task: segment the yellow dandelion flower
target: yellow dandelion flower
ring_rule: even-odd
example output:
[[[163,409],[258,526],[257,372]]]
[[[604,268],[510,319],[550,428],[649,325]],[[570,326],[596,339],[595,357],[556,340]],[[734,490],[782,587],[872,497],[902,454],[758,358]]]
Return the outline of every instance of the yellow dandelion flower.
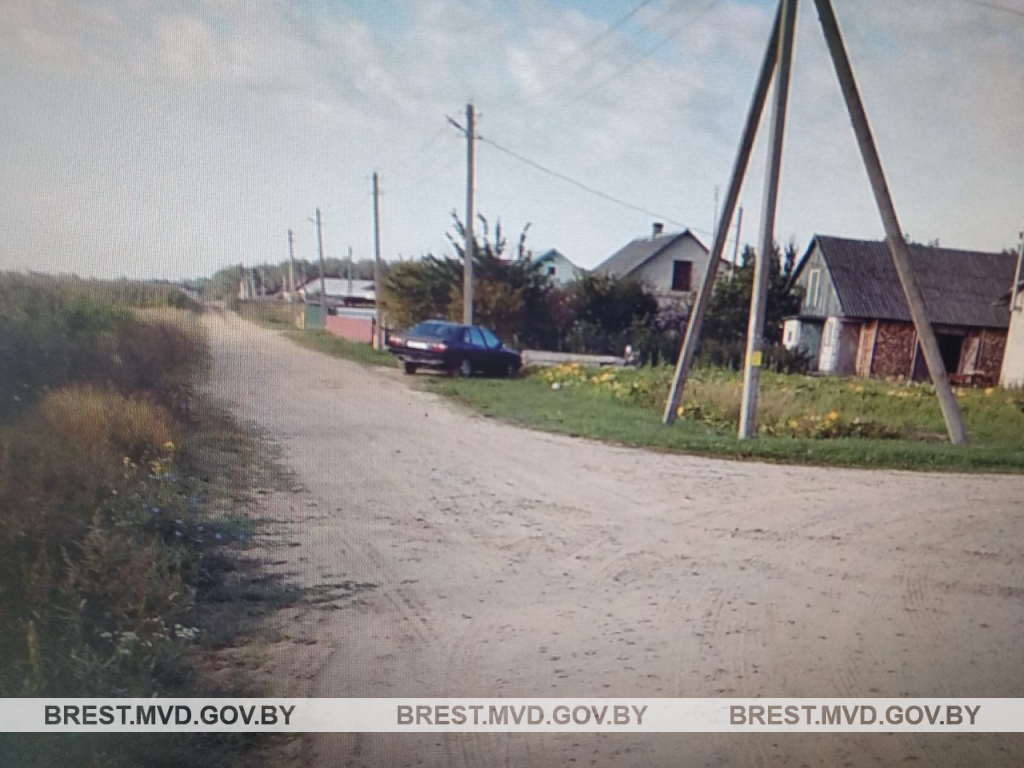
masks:
[[[826,419],[832,421],[838,419],[839,415],[838,411],[832,410],[826,415]]]

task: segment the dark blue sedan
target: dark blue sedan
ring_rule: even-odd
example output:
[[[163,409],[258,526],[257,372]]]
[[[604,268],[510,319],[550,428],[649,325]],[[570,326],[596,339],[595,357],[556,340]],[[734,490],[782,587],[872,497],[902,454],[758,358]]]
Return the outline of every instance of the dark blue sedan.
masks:
[[[388,339],[388,350],[398,358],[405,373],[411,375],[421,368],[438,370],[466,377],[479,373],[492,375],[513,376],[518,372],[522,364],[520,353],[505,347],[493,332],[485,328],[435,320],[420,323],[406,332],[393,335]]]

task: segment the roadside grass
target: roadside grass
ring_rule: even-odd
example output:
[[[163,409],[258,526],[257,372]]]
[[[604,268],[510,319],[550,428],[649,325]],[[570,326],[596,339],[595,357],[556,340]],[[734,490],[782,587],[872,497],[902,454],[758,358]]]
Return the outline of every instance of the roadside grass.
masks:
[[[228,302],[228,308],[244,318],[264,327],[279,330],[296,328],[296,315],[302,311],[302,304],[271,300],[236,300]]]
[[[0,696],[117,697],[252,695],[253,691],[211,669],[209,652],[235,643],[251,627],[252,601],[277,605],[285,592],[259,573],[259,563],[242,555],[258,525],[246,499],[255,478],[271,483],[275,476],[264,468],[265,451],[231,421],[210,411],[194,389],[209,365],[205,340],[192,305],[177,308],[179,293],[142,284],[0,274],[0,514]],[[72,762],[90,766],[252,764],[273,741],[258,735],[196,734],[5,734],[0,739],[4,765],[45,766]]]
[[[532,369],[515,379],[417,377],[417,385],[460,402],[483,415],[542,430],[667,451],[794,464],[915,470],[1024,473],[1024,392],[996,388],[955,390],[972,440],[966,447],[949,445],[933,387],[923,383],[792,375],[763,372],[758,408],[758,437],[742,442],[735,437],[742,389],[741,374],[718,368],[696,369],[688,385],[678,420],[671,428],[661,424],[661,412],[669,390],[672,368],[665,366],[638,369],[588,368],[574,364]],[[308,348],[368,365],[394,366],[391,354],[338,338],[324,330],[285,330],[285,336]]]
[[[265,328],[281,331],[285,337],[306,348],[333,356],[372,366],[395,366],[395,361],[392,355],[386,351],[373,349],[371,345],[355,342],[340,338],[323,329],[307,328],[303,329],[296,327],[294,314],[303,306],[269,301],[236,301],[229,302],[229,308],[241,317]]]
[[[740,384],[738,374],[716,370],[698,371],[687,389],[683,416],[671,428],[662,425],[660,409],[667,389],[668,371],[592,370],[564,366],[533,371],[516,380],[424,378],[425,388],[460,402],[483,415],[542,430],[667,451],[785,463],[920,470],[1007,472],[1024,472],[1024,417],[1019,394],[1002,390],[960,391],[960,400],[973,441],[965,447],[945,443],[941,417],[929,387],[888,382],[775,375],[764,375],[759,422],[784,426],[777,433],[765,428],[756,439],[741,441],[735,437],[735,419],[738,414]],[[886,437],[846,436],[857,425],[866,425],[865,434],[881,431]]]
[[[395,367],[395,358],[386,351],[373,349],[371,345],[349,341],[338,337],[325,330],[319,329],[293,329],[284,331],[285,336],[302,346],[335,357],[339,357],[367,365]]]

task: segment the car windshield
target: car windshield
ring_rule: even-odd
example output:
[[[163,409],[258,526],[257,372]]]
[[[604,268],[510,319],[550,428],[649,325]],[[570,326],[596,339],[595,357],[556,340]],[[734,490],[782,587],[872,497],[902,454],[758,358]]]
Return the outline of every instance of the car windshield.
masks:
[[[408,331],[408,335],[419,337],[436,338],[446,340],[452,340],[457,339],[461,331],[461,327],[445,323],[437,322],[425,322],[417,325]]]

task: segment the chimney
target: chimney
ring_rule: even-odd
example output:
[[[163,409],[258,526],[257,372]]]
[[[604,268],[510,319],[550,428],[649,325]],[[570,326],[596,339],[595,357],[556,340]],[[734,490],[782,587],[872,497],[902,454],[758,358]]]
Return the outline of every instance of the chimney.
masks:
[[[652,239],[660,236],[663,234],[664,226],[663,222],[653,222],[652,227]]]

